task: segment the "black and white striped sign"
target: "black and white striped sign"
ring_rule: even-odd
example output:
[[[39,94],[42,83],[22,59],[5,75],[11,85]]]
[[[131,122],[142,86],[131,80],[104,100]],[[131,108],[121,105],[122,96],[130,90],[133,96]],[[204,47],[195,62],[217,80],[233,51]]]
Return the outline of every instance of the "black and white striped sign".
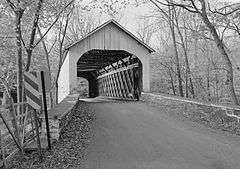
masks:
[[[41,109],[42,105],[42,100],[40,96],[40,90],[39,79],[36,72],[25,72],[24,75],[25,85],[25,89],[27,101],[29,105],[33,108],[37,110]]]

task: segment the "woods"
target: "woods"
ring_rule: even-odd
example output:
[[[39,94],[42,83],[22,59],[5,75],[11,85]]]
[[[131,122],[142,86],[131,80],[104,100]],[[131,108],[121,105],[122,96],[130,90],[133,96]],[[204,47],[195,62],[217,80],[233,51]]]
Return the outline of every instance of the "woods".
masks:
[[[161,82],[165,81],[168,89],[167,92],[189,98],[197,98],[217,102],[221,101],[222,98],[228,98],[234,104],[238,104],[238,94],[235,89],[240,85],[238,81],[239,71],[237,49],[240,34],[239,27],[239,3],[208,2],[204,0],[188,0],[184,1],[164,0],[134,1],[114,1],[110,2],[103,0],[86,3],[71,1],[52,2],[50,1],[15,1],[7,0],[1,2],[1,19],[3,30],[2,35],[8,35],[2,38],[2,63],[10,62],[12,66],[17,68],[11,73],[12,85],[17,85],[18,93],[18,101],[23,100],[23,81],[22,76],[23,72],[35,69],[34,65],[41,63],[46,63],[52,79],[52,88],[51,99],[57,101],[58,86],[57,81],[64,56],[64,47],[69,44],[74,42],[82,37],[102,23],[101,16],[106,15],[111,18],[118,18],[120,21],[123,16],[123,11],[128,8],[140,8],[147,5],[149,12],[137,16],[139,23],[136,28],[136,35],[144,42],[153,46],[157,49],[157,54],[153,55],[153,60],[157,60],[161,70],[158,72],[161,77],[155,80],[153,76],[152,85],[156,84],[167,87]],[[93,10],[101,13],[99,17],[89,15]],[[5,63],[1,72],[3,79],[6,75],[6,67]],[[12,51],[6,53],[6,49]],[[56,60],[58,64],[53,64]]]
[[[179,96],[183,96],[183,85],[180,83],[185,83],[185,97],[195,97],[202,99],[214,100],[218,102],[223,98],[227,98],[232,101],[233,104],[238,104],[238,99],[236,93],[235,88],[238,83],[237,61],[233,60],[239,57],[236,51],[234,54],[228,46],[234,41],[237,43],[238,39],[235,38],[237,32],[232,31],[232,27],[230,23],[232,18],[228,15],[235,15],[234,19],[238,18],[239,4],[229,4],[219,3],[217,6],[216,2],[209,3],[203,0],[175,1],[165,1],[151,0],[156,9],[156,14],[152,22],[156,22],[154,20],[164,19],[168,25],[170,34],[172,40],[172,48],[174,51],[176,75],[174,75],[178,81]],[[202,71],[196,72],[197,68],[202,68]],[[234,25],[238,27],[235,19],[234,23]],[[162,53],[165,47],[163,46],[161,50]],[[160,35],[163,39],[167,37]],[[194,60],[200,61],[197,64]],[[214,48],[204,48],[210,46]],[[205,75],[205,70],[209,71]],[[212,61],[217,58],[218,61]],[[215,74],[212,78],[211,74]],[[173,81],[172,77],[169,81]],[[223,86],[220,90],[219,86]],[[225,24],[222,23],[223,19]],[[171,43],[169,41],[165,43]],[[157,18],[155,17],[161,15]],[[181,78],[182,76],[186,78]]]
[[[110,0],[0,0],[0,102],[1,106],[0,113],[0,119],[5,122],[2,111],[9,117],[3,125],[7,126],[8,131],[16,144],[15,148],[21,152],[21,157],[24,157],[25,123],[31,108],[27,102],[24,73],[29,72],[46,70],[50,78],[49,109],[58,106],[60,101],[70,94],[89,96],[106,96],[124,99],[140,100],[141,92],[156,93],[161,93],[167,97],[172,95],[179,100],[191,101],[204,103],[208,107],[212,105],[221,105],[221,113],[224,114],[222,105],[232,106],[229,116],[225,115],[225,119],[221,118],[217,111],[209,110],[209,116],[204,112],[200,112],[208,118],[208,122],[211,123],[213,114],[218,116],[219,124],[239,127],[239,115],[235,113],[240,109],[235,109],[240,103],[240,3],[232,0],[227,1],[219,0]],[[88,125],[93,119],[82,106],[79,110],[74,108],[73,119],[75,124],[75,117],[83,121],[76,126]],[[41,108],[39,115],[34,109],[34,124],[31,131],[34,136],[34,130],[42,129]],[[133,69],[131,62],[136,61],[136,73],[129,71],[124,72],[125,69]],[[39,102],[42,102],[39,85],[35,93]],[[4,150],[1,146],[0,160],[4,160]],[[79,46],[74,44],[85,38],[85,41]],[[82,120],[80,110],[86,113]],[[233,122],[228,119],[232,117],[238,117]],[[37,74],[34,78],[36,86],[38,79]],[[192,113],[200,109],[196,106],[195,110],[191,109]],[[0,138],[4,130],[0,127]],[[93,31],[100,34],[88,34]],[[73,132],[71,138],[78,134]],[[15,92],[17,99],[13,96]],[[76,139],[81,140],[82,136]],[[58,116],[53,117],[58,120]],[[82,128],[77,129],[82,132]],[[199,116],[201,120],[205,119]],[[101,77],[105,77],[100,81]]]

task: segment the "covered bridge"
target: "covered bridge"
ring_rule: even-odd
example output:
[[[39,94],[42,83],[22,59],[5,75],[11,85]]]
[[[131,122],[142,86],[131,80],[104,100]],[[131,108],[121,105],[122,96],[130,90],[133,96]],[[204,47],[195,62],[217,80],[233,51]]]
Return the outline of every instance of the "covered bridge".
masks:
[[[58,94],[59,102],[65,98],[73,89],[77,87],[77,77],[82,77],[88,80],[89,84],[89,97],[95,97],[101,95],[113,97],[132,98],[138,98],[142,90],[146,92],[150,90],[150,54],[155,51],[144,43],[114,20],[110,20],[97,28],[78,41],[66,47],[66,55],[58,78],[59,90]]]

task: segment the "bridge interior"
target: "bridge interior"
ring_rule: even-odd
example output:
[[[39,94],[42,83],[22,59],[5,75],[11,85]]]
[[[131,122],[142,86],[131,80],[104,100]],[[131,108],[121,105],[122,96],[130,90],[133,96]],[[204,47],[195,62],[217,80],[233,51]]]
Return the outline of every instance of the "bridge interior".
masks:
[[[116,97],[134,99],[139,99],[142,88],[142,64],[140,60],[135,56],[128,52],[123,50],[99,50],[95,49],[87,52],[83,54],[80,58],[77,63],[77,76],[87,79],[89,83],[89,97],[105,96],[112,97]]]

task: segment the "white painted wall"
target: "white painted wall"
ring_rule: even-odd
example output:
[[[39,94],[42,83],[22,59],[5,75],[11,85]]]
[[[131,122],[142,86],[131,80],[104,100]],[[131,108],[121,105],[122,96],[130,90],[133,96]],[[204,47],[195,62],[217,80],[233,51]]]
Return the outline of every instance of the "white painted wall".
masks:
[[[61,73],[59,78],[59,82],[62,83],[61,87],[61,99],[70,93],[70,91],[77,86],[77,63],[81,56],[86,52],[93,49],[117,50],[124,50],[138,57],[142,63],[143,67],[143,91],[147,92],[150,91],[150,54],[147,48],[143,46],[133,38],[123,31],[113,23],[111,23],[101,29],[90,36],[86,38],[70,48],[69,49],[68,55],[61,70]]]
[[[69,75],[71,67],[70,66],[70,62],[69,55],[68,53],[63,64],[61,68],[60,74],[58,80],[59,89],[58,90],[58,103],[60,103],[64,98],[70,94],[70,75]]]

